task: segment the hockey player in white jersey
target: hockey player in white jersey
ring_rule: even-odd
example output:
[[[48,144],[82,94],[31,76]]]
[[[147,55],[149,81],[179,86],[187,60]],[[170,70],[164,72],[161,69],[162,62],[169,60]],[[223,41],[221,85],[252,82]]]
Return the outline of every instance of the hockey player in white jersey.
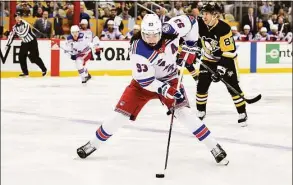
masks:
[[[68,53],[71,57],[71,59],[75,61],[76,67],[83,83],[87,83],[88,80],[91,79],[91,75],[89,74],[87,69],[86,67],[86,63],[91,59],[93,51],[91,50],[95,50],[96,54],[99,52],[99,40],[96,36],[93,40],[92,36],[87,36],[83,33],[82,33],[77,25],[73,25],[71,28],[71,35],[67,37],[66,44],[65,53]]]
[[[88,37],[89,38],[93,38],[93,31],[92,33],[91,29],[88,28],[88,24],[89,24],[87,20],[86,19],[82,19],[80,23],[80,33],[83,33],[86,38]]]
[[[190,133],[194,135],[200,141],[206,145],[208,149],[213,155],[217,163],[224,162],[227,154],[212,136],[211,132],[203,122],[201,122],[195,114],[192,114],[189,108],[189,103],[183,85],[180,86],[180,90],[176,89],[178,78],[176,63],[176,56],[180,38],[185,39],[185,45],[183,45],[181,55],[185,60],[193,62],[195,55],[195,48],[198,37],[198,28],[197,21],[193,18],[185,15],[174,17],[162,25],[160,20],[156,14],[148,14],[144,16],[141,25],[141,38],[133,38],[132,40],[130,60],[132,65],[132,73],[133,79],[130,84],[126,88],[117,104],[112,116],[107,120],[98,128],[93,139],[86,144],[77,149],[77,153],[80,158],[85,158],[98,149],[121,127],[125,124],[127,124],[129,119],[134,121],[146,103],[150,100],[155,99],[159,99],[172,112],[174,100],[175,102],[175,118],[189,129]]]

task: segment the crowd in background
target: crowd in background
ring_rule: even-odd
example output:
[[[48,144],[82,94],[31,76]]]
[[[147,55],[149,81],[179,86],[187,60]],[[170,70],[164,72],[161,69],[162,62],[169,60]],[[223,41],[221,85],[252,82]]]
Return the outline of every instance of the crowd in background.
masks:
[[[109,1],[105,2],[83,1],[80,7],[80,20],[85,19],[89,22],[90,18],[97,18],[105,21],[102,33],[98,36],[103,40],[115,40],[130,39],[134,32],[139,31],[139,25],[135,24],[136,20],[142,20],[145,14],[150,13],[149,9],[160,17],[162,23],[167,21],[172,17],[185,14],[191,15],[197,18],[201,16],[200,13],[205,1],[180,1],[174,2],[174,10],[169,1],[156,1],[157,6],[150,2],[138,2],[142,5],[148,8],[148,10],[138,7],[137,12],[137,16],[135,19],[135,10],[134,2]],[[258,2],[256,7],[252,8],[243,8],[243,17],[234,17],[230,8],[235,3],[232,1],[223,1],[218,3],[222,9],[219,18],[230,22],[236,21],[240,23],[238,26],[232,26],[231,29],[235,40],[287,40],[292,38],[292,12],[291,2],[286,2],[278,1],[272,2],[262,1]],[[71,1],[36,1],[32,2],[24,1],[19,1],[16,8],[24,17],[34,17],[38,18],[33,25],[44,34],[36,33],[38,38],[48,38],[55,37],[62,38],[64,35],[63,24],[63,20],[67,19],[70,26],[72,25],[74,6]],[[130,31],[124,35],[122,33],[123,28],[130,25],[124,25],[122,20],[126,20],[132,24]],[[1,16],[11,16],[7,6],[5,6],[4,11],[0,13]],[[47,21],[49,17],[54,19],[53,29],[51,22]]]

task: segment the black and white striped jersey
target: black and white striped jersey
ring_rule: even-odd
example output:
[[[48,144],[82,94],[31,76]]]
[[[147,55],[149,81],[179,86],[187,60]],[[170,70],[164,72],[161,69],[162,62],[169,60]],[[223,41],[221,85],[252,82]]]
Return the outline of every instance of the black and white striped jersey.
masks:
[[[22,41],[22,42],[26,43],[30,42],[35,39],[36,39],[36,37],[31,28],[28,22],[20,20],[20,23],[15,24],[12,29],[12,30],[9,35],[8,39],[7,46],[10,46],[15,36],[15,33]]]

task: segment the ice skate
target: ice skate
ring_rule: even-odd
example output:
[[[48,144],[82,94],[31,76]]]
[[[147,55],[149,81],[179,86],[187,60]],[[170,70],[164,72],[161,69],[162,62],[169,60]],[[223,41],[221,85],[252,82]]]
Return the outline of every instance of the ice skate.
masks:
[[[90,142],[88,142],[88,143],[84,145],[77,149],[77,153],[79,157],[83,159],[90,155],[92,153],[96,150],[96,148],[92,146]]]
[[[217,163],[224,164],[224,165],[228,165],[229,161],[226,158],[227,154],[226,153],[218,143],[216,146],[216,148],[214,148],[211,152],[213,155]]]
[[[199,111],[198,110],[197,115],[200,120],[203,120],[205,118],[206,114],[206,112],[204,111]]]
[[[247,114],[245,113],[241,113],[240,115],[239,113],[238,123],[239,123],[241,127],[246,127],[247,125]]]
[[[82,81],[83,85],[85,83],[87,83],[87,81],[91,79],[91,75],[89,73],[87,77],[84,78],[86,79]]]

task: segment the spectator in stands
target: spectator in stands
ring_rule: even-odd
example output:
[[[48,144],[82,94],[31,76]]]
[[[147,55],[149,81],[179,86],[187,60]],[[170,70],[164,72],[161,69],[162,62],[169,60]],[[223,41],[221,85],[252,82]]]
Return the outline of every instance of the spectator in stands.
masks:
[[[270,26],[276,24],[277,24],[277,17],[278,19],[277,14],[274,14],[270,16],[268,22]]]
[[[178,2],[178,0],[175,4],[174,12],[175,16],[183,15],[184,13],[182,6],[182,2]]]
[[[68,24],[70,28],[73,24],[73,14],[74,6],[71,4],[70,4],[66,7],[68,7],[66,14],[66,18],[68,19]]]
[[[145,15],[147,14],[147,10],[143,9],[141,9],[140,14],[137,18],[137,20],[142,20]]]
[[[107,23],[107,28],[103,30],[101,36],[101,40],[120,40],[124,39],[124,37],[120,31],[116,28],[114,28],[114,22],[113,20],[109,20]]]
[[[200,14],[199,9],[197,8],[193,8],[191,12],[191,15],[195,17],[195,19],[199,19],[198,18]]]
[[[46,5],[47,6],[43,7],[43,11],[47,11],[49,14],[50,15],[51,14],[52,15],[54,11],[54,2],[52,1],[46,1],[45,5],[46,3]]]
[[[273,13],[273,9],[272,4],[271,2],[267,3],[269,2],[264,2],[261,4],[264,4],[260,7],[260,11],[263,16],[266,15],[271,15]]]
[[[278,31],[283,32],[281,33],[287,34],[290,30],[290,24],[288,22],[284,22],[284,20],[283,16],[279,16],[278,19]]]
[[[170,17],[165,14],[167,14],[167,10],[165,8],[161,8],[160,11],[160,16],[159,17],[162,23],[164,23],[170,20]]]
[[[273,14],[278,14],[278,13],[282,6],[281,7],[281,2],[273,2],[275,3],[274,7]]]
[[[51,22],[48,21],[48,12],[46,11],[44,11],[41,19],[37,19],[34,24],[34,27],[42,33],[37,32],[39,31],[35,31],[35,34],[37,38],[51,38],[51,32],[52,26]]]
[[[22,5],[22,7],[20,11],[21,12],[23,17],[26,17],[31,16],[31,12],[30,8],[31,8],[29,4],[27,2],[23,2]]]
[[[129,14],[128,12],[129,10],[130,9],[125,6],[122,11],[122,13],[118,16],[122,18],[122,20],[128,20],[132,18]]]
[[[42,6],[41,2],[37,1],[39,2],[33,2],[35,3],[33,7],[33,17],[36,17],[37,16],[39,7],[41,7],[42,10],[46,7]],[[41,17],[42,13],[42,11],[40,15],[39,13],[39,17]]]
[[[90,16],[85,12],[85,8],[84,5],[81,5],[80,8],[80,22],[82,19],[86,19],[89,23],[90,21]],[[90,28],[90,24],[88,24],[88,28]]]
[[[131,39],[133,35],[137,34],[140,30],[140,26],[138,25],[134,25],[133,30],[127,33],[125,39],[130,40]]]
[[[244,25],[249,25],[251,29],[252,34],[255,35],[257,31],[257,27],[256,16],[254,14],[254,10],[253,8],[249,8],[248,10],[248,14],[244,16],[243,15],[242,21],[242,25],[244,28]]]
[[[284,34],[283,33],[279,33],[278,30],[278,25],[274,24],[270,26],[270,31],[268,33],[269,36],[271,41],[279,41],[283,39],[284,38]]]
[[[244,31],[243,32],[240,36],[240,40],[243,41],[249,41],[253,40],[253,36],[250,30],[250,26],[249,25],[245,25],[243,28]]]
[[[159,18],[160,16],[160,9],[158,8],[155,9],[155,13]]]
[[[116,8],[112,8],[111,10],[111,14],[109,19],[106,20],[104,25],[104,29],[107,29],[108,23],[108,21],[113,20],[115,23],[115,27],[119,27],[118,28],[120,32],[124,29],[123,21],[122,23],[122,18],[118,16],[117,17],[117,13]]]
[[[266,27],[262,27],[260,30],[255,36],[254,40],[259,41],[266,41],[270,40],[269,37],[269,35],[267,33],[267,28]]]
[[[10,12],[9,11],[7,6],[5,6],[4,11],[0,13],[0,18],[1,16],[5,17],[9,17]],[[0,5],[0,7],[1,7],[1,6]],[[1,10],[0,9],[0,11],[1,11]]]
[[[283,16],[281,17],[286,18],[287,17],[285,11],[284,13],[284,9],[283,8],[279,9],[278,16],[278,17]]]
[[[36,11],[35,17],[40,18],[42,17],[43,12],[43,8],[42,7],[38,7],[37,12]]]
[[[18,4],[17,4],[16,8],[17,12],[19,12],[23,15],[21,16],[26,16],[30,15],[30,10],[26,8],[28,7],[27,2],[22,2]]]
[[[60,15],[59,12],[58,8],[57,10],[56,8],[54,15],[55,15],[54,18],[54,33],[53,33],[56,39],[57,38],[61,38],[61,37],[64,33],[62,25],[63,25],[63,20]]]
[[[110,9],[108,7],[104,7],[106,8],[103,8],[104,14],[105,15],[101,16],[101,19],[106,20],[110,18]]]
[[[238,40],[240,40],[240,33],[238,31],[236,26],[232,26],[231,29],[232,35],[235,41]]]

